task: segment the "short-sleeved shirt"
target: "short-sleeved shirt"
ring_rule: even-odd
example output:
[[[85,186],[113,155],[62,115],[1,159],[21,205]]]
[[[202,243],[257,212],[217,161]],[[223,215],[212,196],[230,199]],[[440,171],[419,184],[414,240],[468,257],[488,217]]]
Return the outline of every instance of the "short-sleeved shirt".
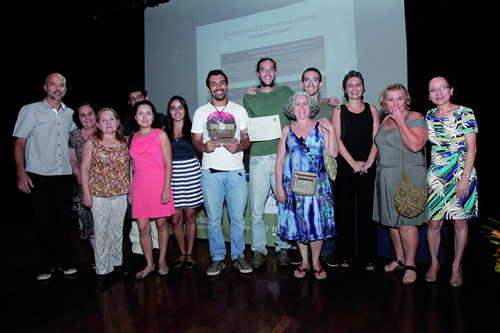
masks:
[[[72,118],[73,116],[73,110],[62,103],[59,112],[50,106],[45,98],[43,101],[26,105],[20,110],[13,134],[13,137],[27,139],[25,149],[25,171],[44,176],[63,175],[71,175],[72,171],[70,160],[68,142],[70,131],[76,128]]]
[[[284,108],[288,100],[295,92],[288,86],[277,86],[270,92],[264,93],[256,89],[256,95],[245,94],[243,101],[243,104],[250,118],[269,116],[278,114],[280,118],[281,127],[288,125],[289,121],[284,114]],[[250,156],[262,156],[274,154],[277,154],[279,139],[273,139],[275,140],[254,142],[253,141],[250,152]]]
[[[230,124],[235,125],[234,130],[234,137],[241,142],[241,131],[247,127],[248,119],[247,113],[243,107],[233,102],[229,101],[227,105],[223,110],[217,111],[215,107],[210,103],[205,104],[196,110],[193,116],[192,127],[191,132],[197,134],[203,134],[203,144],[210,140],[210,124]],[[223,147],[217,147],[214,152],[209,153],[203,152],[202,169],[207,169],[211,168],[226,171],[243,169],[243,152],[232,153]]]

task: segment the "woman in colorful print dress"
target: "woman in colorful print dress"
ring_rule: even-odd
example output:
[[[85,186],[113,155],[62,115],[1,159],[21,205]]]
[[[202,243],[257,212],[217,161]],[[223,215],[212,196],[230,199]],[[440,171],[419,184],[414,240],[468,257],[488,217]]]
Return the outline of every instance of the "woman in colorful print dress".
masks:
[[[122,272],[123,221],[127,207],[127,196],[129,188],[129,174],[128,170],[129,158],[127,138],[122,135],[123,129],[118,115],[113,109],[103,108],[97,115],[97,125],[93,134],[85,144],[83,149],[81,166],[80,170],[83,195],[83,204],[91,208],[94,221],[94,253],[96,265],[96,273],[98,277],[97,287],[102,287],[106,285],[109,274],[115,271]]]
[[[440,233],[444,220],[453,220],[455,234],[454,241],[455,257],[452,265],[451,286],[458,287],[462,285],[462,272],[461,263],[464,251],[468,241],[468,232],[467,219],[477,218],[478,210],[477,181],[474,166],[477,147],[476,148],[477,125],[473,111],[469,108],[453,104],[451,100],[454,92],[453,86],[447,78],[440,76],[436,76],[429,81],[429,98],[437,106],[428,112],[426,118],[429,130],[429,140],[432,146],[431,155],[431,163],[427,175],[427,183],[429,187],[428,203],[429,223],[427,238],[431,259],[431,265],[425,278],[429,282],[435,282],[439,268],[438,254],[441,238]]]
[[[319,107],[307,92],[299,92],[290,97],[285,107],[285,115],[296,120],[290,125],[284,126],[278,148],[276,163],[276,198],[279,204],[278,221],[278,235],[284,239],[297,241],[302,260],[302,262],[294,272],[294,277],[303,279],[312,266],[315,278],[321,280],[327,277],[319,259],[324,239],[335,236],[333,196],[323,159],[324,150],[331,156],[336,157],[338,153],[338,145],[333,124],[327,118],[322,118],[317,121],[312,118],[319,112]],[[299,170],[313,172],[318,174],[318,182],[316,193],[312,196],[300,196],[291,191],[291,181],[294,169]],[[309,264],[308,251],[309,244],[311,248],[311,264]]]

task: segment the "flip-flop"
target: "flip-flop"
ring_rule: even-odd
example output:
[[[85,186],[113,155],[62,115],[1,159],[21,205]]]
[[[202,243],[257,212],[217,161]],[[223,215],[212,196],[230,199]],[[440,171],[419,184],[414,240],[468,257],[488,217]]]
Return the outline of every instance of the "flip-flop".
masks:
[[[307,273],[310,269],[311,268],[306,268],[302,269],[299,267],[297,267],[294,271],[294,277],[298,279],[304,279]]]
[[[322,268],[319,270],[314,270],[314,275],[317,281],[318,280],[323,280],[327,278],[327,275],[324,269]],[[324,276],[322,276],[322,273],[324,273]]]

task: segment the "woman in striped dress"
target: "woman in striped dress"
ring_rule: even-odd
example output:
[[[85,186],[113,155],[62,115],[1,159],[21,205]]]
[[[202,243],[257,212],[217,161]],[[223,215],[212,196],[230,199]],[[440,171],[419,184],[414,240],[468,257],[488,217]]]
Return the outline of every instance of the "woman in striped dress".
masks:
[[[195,264],[193,253],[193,247],[197,232],[196,215],[196,208],[203,204],[203,197],[201,189],[201,167],[192,144],[191,129],[192,124],[189,115],[188,107],[186,101],[180,96],[175,95],[171,98],[168,104],[167,120],[166,131],[172,144],[172,152],[173,168],[171,184],[176,213],[172,218],[173,232],[180,249],[181,255],[173,264],[173,268],[180,268],[183,266],[187,269],[193,268]],[[186,227],[186,233],[184,232],[183,221],[185,221]]]

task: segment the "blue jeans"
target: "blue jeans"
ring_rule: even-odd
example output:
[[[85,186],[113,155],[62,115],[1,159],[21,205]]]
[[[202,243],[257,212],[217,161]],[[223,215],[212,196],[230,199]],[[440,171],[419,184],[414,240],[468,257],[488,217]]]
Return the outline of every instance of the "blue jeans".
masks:
[[[251,156],[249,166],[249,182],[251,211],[252,241],[251,247],[252,251],[258,251],[266,255],[268,252],[266,248],[267,243],[266,232],[266,227],[264,221],[264,215],[265,207],[270,187],[275,195],[276,193],[276,178],[275,174],[276,154],[261,156]],[[275,244],[276,242],[276,251],[290,248],[290,243],[276,235]]]
[[[231,226],[231,257],[234,261],[238,255],[243,255],[245,247],[244,230],[245,232],[245,220],[244,216],[247,202],[247,189],[245,171],[244,169],[212,173],[210,169],[202,169],[201,184],[207,216],[207,225],[210,253],[213,260],[216,261],[225,260],[226,248],[222,230],[222,223],[224,200],[226,200]]]

